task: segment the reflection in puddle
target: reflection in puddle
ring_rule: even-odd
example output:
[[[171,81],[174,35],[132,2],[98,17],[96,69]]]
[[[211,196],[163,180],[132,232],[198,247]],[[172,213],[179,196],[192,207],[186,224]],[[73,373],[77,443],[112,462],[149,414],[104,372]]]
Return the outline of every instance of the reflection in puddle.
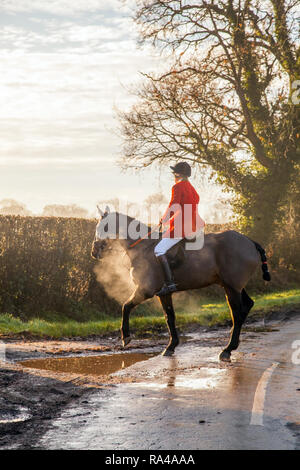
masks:
[[[194,377],[186,376],[178,376],[176,379],[176,387],[182,387],[192,389],[208,389],[216,387],[220,379],[226,374],[226,370],[215,369],[211,368],[202,368],[200,376],[204,374],[202,372],[207,373],[207,376]]]
[[[23,366],[36,369],[50,370],[55,372],[84,374],[100,376],[101,375],[108,375],[137,363],[137,362],[144,361],[156,355],[153,353],[125,353],[120,354],[116,354],[96,356],[74,357],[52,358],[28,360],[20,362]]]
[[[0,410],[0,424],[16,423],[21,422],[28,420],[31,416],[28,412],[27,408],[21,407],[17,408],[19,409]]]
[[[136,386],[140,386],[148,388],[159,389],[165,389],[170,387],[191,389],[193,390],[210,389],[215,388],[220,380],[228,373],[226,369],[211,368],[203,367],[194,372],[184,376],[184,374],[175,376],[169,376],[167,383],[155,382],[152,381],[133,384]]]

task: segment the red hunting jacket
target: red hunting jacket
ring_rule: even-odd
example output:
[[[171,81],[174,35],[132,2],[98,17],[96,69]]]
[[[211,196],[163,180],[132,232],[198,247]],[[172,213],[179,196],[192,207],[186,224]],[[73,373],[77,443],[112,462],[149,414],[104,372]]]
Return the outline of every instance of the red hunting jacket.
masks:
[[[189,181],[183,180],[174,185],[172,188],[172,196],[168,207],[162,218],[162,223],[170,225],[167,230],[163,235],[163,238],[182,238],[191,236],[194,233],[205,226],[205,222],[200,217],[198,213],[199,195]]]

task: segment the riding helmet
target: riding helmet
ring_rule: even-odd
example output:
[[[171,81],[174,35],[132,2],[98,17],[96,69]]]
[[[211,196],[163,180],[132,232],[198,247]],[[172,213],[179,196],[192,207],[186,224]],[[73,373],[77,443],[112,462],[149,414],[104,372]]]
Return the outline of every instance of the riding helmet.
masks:
[[[190,177],[191,175],[191,169],[190,165],[186,162],[180,162],[173,166],[169,167],[172,169],[173,173],[176,173],[185,176]]]

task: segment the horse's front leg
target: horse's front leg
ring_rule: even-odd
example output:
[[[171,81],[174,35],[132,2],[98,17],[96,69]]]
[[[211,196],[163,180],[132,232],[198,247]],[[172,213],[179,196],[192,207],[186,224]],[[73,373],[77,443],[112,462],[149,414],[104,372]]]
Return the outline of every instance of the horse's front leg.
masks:
[[[167,322],[168,327],[170,336],[169,343],[162,355],[169,356],[173,355],[176,347],[179,343],[179,340],[175,324],[175,314],[173,306],[171,293],[164,296],[160,296],[160,301],[165,313],[165,317]]]
[[[122,313],[121,334],[121,338],[123,346],[124,347],[131,342],[129,323],[129,318],[131,310],[145,300],[145,296],[138,290],[136,290],[127,301],[123,304],[122,309]]]

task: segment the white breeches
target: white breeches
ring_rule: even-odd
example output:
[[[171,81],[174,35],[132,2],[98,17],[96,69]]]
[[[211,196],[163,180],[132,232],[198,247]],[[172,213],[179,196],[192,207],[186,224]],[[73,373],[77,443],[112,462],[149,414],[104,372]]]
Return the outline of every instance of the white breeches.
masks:
[[[155,246],[154,253],[156,257],[166,254],[168,250],[182,240],[182,238],[164,238]],[[192,241],[188,241],[188,238],[185,244],[185,249],[188,250],[198,250],[202,248],[203,248],[204,242],[204,230],[202,227],[197,233],[195,237]]]
[[[164,238],[155,246],[154,253],[156,257],[166,254],[167,251],[172,247],[182,240],[182,238]]]

